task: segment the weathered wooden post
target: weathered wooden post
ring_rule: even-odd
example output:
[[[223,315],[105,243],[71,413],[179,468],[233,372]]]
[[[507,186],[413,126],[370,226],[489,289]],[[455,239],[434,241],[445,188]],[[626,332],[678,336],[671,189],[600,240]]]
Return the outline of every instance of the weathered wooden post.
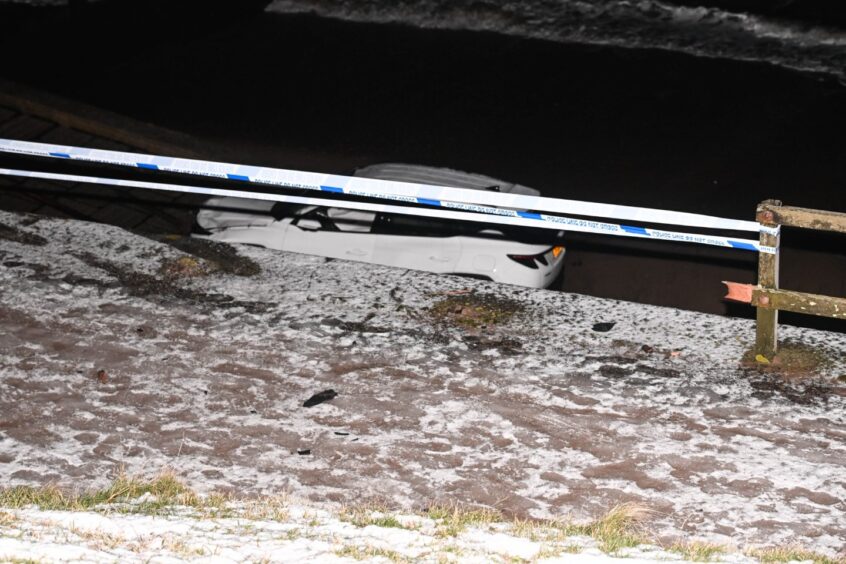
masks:
[[[757,321],[755,354],[770,360],[775,356],[778,346],[778,310],[770,307],[757,307]],[[758,281],[759,287],[763,289],[779,289],[779,279],[780,232],[775,234],[762,231],[760,235],[761,246],[775,247],[775,254],[759,252]],[[770,208],[781,206],[781,201],[775,200],[767,200],[758,205],[756,216],[758,222],[768,227],[775,227],[779,226],[775,215]],[[768,297],[762,297],[760,305],[767,306],[769,301]]]
[[[835,232],[846,234],[846,213],[785,206],[778,200],[767,200],[758,205],[756,220],[767,229],[761,231],[760,240],[761,246],[770,248],[759,253],[759,267],[758,286],[725,281],[728,291],[726,299],[749,304],[757,308],[756,344],[754,351],[758,362],[765,363],[773,360],[778,348],[778,310],[846,320],[846,298],[812,294],[779,289],[780,226]]]

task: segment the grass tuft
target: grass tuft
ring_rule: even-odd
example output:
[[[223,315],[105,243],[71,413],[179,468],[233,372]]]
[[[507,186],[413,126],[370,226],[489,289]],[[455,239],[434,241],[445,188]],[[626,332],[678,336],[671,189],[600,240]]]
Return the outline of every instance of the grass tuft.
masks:
[[[153,479],[147,480],[128,476],[122,473],[106,488],[92,493],[69,493],[52,484],[40,487],[22,486],[0,489],[0,507],[16,509],[31,506],[35,506],[43,510],[90,511],[106,508],[111,511],[156,515],[169,512],[178,507],[188,507],[209,514],[216,514],[225,512],[227,499],[219,494],[203,497],[194,493],[170,472],[166,472]]]
[[[397,518],[391,515],[384,515],[386,516],[372,517],[369,524],[379,527],[388,528],[406,528]]]
[[[42,509],[49,510],[54,510],[75,509],[72,498],[65,495],[59,488],[54,485],[41,486],[43,487],[17,486],[0,490],[0,506],[15,509],[34,505]]]
[[[165,473],[150,481],[146,481],[121,474],[107,489],[77,498],[79,503],[89,508],[99,505],[133,501],[142,496],[147,496],[150,500],[143,503],[164,506],[180,505],[187,506],[197,506],[199,501],[198,497],[175,477],[172,473]]]
[[[745,552],[747,555],[756,558],[762,563],[810,562],[817,564],[844,564],[844,559],[836,559],[811,551],[806,550],[800,547],[786,546],[788,547],[774,547],[762,549],[756,549]]]
[[[371,560],[375,558],[386,558],[392,562],[403,563],[409,561],[398,552],[387,549],[370,546],[361,547],[353,545],[349,545],[335,550],[335,554],[340,557],[347,557],[359,560]]]
[[[71,526],[70,532],[86,542],[90,548],[97,550],[112,550],[126,543],[126,538],[101,531],[95,531],[81,530]]]
[[[89,494],[70,494],[54,485],[0,489],[0,506],[13,510],[33,506],[47,510],[114,512],[168,515],[187,510],[193,519],[237,517],[250,521],[239,525],[250,535],[253,521],[272,520],[283,522],[290,520],[286,497],[261,498],[246,502],[235,502],[223,495],[198,496],[168,471],[149,481],[120,474],[108,488]],[[601,518],[582,524],[558,521],[506,519],[497,510],[450,504],[432,505],[421,515],[434,522],[425,529],[441,539],[460,536],[469,529],[494,529],[542,543],[542,557],[552,557],[567,553],[578,553],[588,546],[572,537],[590,537],[602,552],[618,557],[621,550],[651,543],[644,524],[652,513],[642,505],[629,503],[615,507]],[[371,506],[343,508],[336,516],[341,520],[362,528],[371,525],[386,528],[417,529],[418,524],[407,525],[383,507]],[[809,560],[815,564],[846,564],[845,560],[830,557],[794,546],[747,550],[746,555],[766,564]],[[703,562],[719,561],[725,554],[737,554],[737,549],[701,542],[674,544],[665,550],[680,554],[686,561]],[[345,546],[335,551],[336,555],[362,560],[386,559],[396,563],[409,560],[395,551],[369,546]],[[112,549],[124,543],[125,539],[103,533],[71,530],[80,538],[102,549]],[[187,557],[203,556],[203,550],[174,537],[167,549]],[[451,561],[462,555],[457,546],[449,545],[435,550],[437,561]],[[13,526],[19,520],[14,512],[0,511],[0,527]],[[318,527],[321,523],[317,515],[306,512],[301,516],[307,527]],[[284,534],[285,539],[293,540],[308,532],[295,527]]]
[[[274,497],[263,497],[249,502],[238,515],[239,517],[254,520],[270,520],[280,522],[284,522],[289,520],[288,501],[287,497],[272,496]],[[217,499],[221,511],[226,512],[228,516],[232,516],[234,512],[225,510],[230,499],[219,495]]]
[[[601,518],[586,524],[565,524],[561,526],[566,536],[584,535],[593,538],[599,545],[600,550],[613,555],[622,549],[635,547],[646,542],[643,530],[643,524],[651,514],[650,510],[640,504],[626,503],[615,507]]]
[[[404,524],[393,515],[387,513],[386,508],[372,505],[353,508],[345,507],[339,512],[339,520],[350,523],[358,527],[374,526],[388,528],[412,529],[415,527],[410,527]]]
[[[689,543],[679,543],[671,546],[667,550],[680,554],[686,561],[701,562],[710,562],[715,560],[715,557],[728,553],[727,548],[723,546],[701,542],[693,542]]]
[[[16,516],[9,513],[0,511],[0,527],[13,525],[18,520]]]
[[[452,537],[457,536],[469,527],[486,525],[503,521],[503,515],[496,510],[488,508],[474,508],[453,504],[430,506],[427,510],[425,516],[435,521],[437,526],[436,535],[442,537]]]
[[[173,553],[174,553],[183,558],[190,559],[198,557],[202,557],[207,555],[206,549],[201,546],[190,544],[184,539],[168,535],[163,538],[162,548]]]

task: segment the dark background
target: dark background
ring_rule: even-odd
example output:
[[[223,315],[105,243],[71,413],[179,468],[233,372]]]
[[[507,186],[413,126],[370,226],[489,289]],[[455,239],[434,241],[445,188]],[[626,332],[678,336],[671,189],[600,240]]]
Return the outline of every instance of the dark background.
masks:
[[[450,167],[498,177],[541,189],[544,195],[670,209],[752,219],[758,202],[773,197],[794,205],[846,212],[846,87],[830,76],[792,71],[765,64],[701,58],[667,52],[554,43],[483,33],[421,30],[403,26],[348,23],[309,16],[283,16],[262,12],[263,3],[133,2],[127,0],[52,9],[0,5],[0,76],[232,148],[233,159],[266,165],[348,174],[356,167],[378,162],[397,161]],[[723,303],[721,280],[755,282],[756,256],[748,252],[570,234],[564,290],[711,312],[751,315],[751,308]],[[846,249],[843,236],[785,230],[781,285],[796,290],[846,296]],[[796,2],[774,10],[777,16],[830,25],[843,23],[843,9],[823,2]],[[793,323],[817,323],[842,331],[840,324],[787,316]],[[747,8],[768,10],[762,3],[749,1]]]

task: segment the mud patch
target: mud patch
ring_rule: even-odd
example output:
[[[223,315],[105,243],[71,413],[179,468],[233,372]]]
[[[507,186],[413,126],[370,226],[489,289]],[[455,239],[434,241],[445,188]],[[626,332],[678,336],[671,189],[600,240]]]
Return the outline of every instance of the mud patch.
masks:
[[[510,338],[495,338],[481,337],[473,335],[467,335],[462,339],[469,349],[482,351],[489,350],[497,350],[501,355],[510,356],[521,354],[523,345],[520,341]]]
[[[173,298],[223,308],[243,308],[249,313],[263,313],[269,309],[271,305],[261,302],[251,302],[236,300],[232,297],[224,294],[212,294],[179,286],[175,282],[180,277],[172,276],[159,278],[155,276],[135,271],[117,264],[100,259],[90,253],[79,253],[74,256],[88,265],[102,270],[117,279],[119,287],[123,288],[129,295],[139,297],[153,301],[160,301],[167,298]],[[96,281],[96,285],[106,288],[115,287],[114,283]]]
[[[659,491],[665,491],[670,489],[670,485],[664,480],[656,479],[651,477],[645,472],[629,461],[601,465],[589,468],[581,472],[582,476],[589,479],[610,480],[622,480],[632,482],[642,489],[651,489]]]
[[[209,263],[199,261],[192,257],[178,257],[180,258],[164,260],[158,272],[166,278],[176,278],[185,277],[187,278],[205,276],[214,271],[216,267]]]
[[[779,345],[778,353],[768,362],[757,362],[755,352],[751,349],[744,354],[741,363],[745,368],[752,368],[762,373],[775,374],[793,379],[813,377],[833,364],[832,358],[822,349],[796,341],[786,341]]]
[[[345,321],[334,317],[322,319],[320,324],[332,327],[336,327],[346,332],[365,333],[387,333],[392,330],[389,328],[372,325],[367,322],[376,315],[371,312],[361,321]]]
[[[611,363],[627,365],[628,364],[634,364],[638,362],[638,359],[619,355],[608,355],[596,356],[591,355],[585,356],[581,364],[583,366],[587,366],[596,363]]]
[[[750,381],[750,386],[756,391],[752,393],[752,397],[763,400],[770,400],[777,396],[799,405],[813,405],[826,402],[834,395],[840,395],[830,387],[819,383],[813,382],[805,384],[792,384],[784,381],[775,376],[769,374],[766,378]]]
[[[254,261],[239,254],[232,245],[210,240],[187,237],[169,236],[152,236],[153,240],[170,245],[183,252],[206,261],[212,271],[218,271],[239,276],[255,276],[261,272],[260,266]]]
[[[665,378],[678,378],[682,376],[681,371],[669,368],[657,367],[652,366],[640,363],[637,366],[638,371],[644,374]]]
[[[435,303],[429,310],[432,319],[465,328],[477,328],[495,326],[505,324],[517,314],[524,310],[524,305],[519,302],[493,294],[485,294],[468,293],[448,296]]]
[[[627,369],[616,365],[612,365],[603,365],[599,366],[598,371],[602,376],[610,378],[623,378],[632,375],[635,371],[632,369]]]
[[[0,239],[33,246],[45,246],[48,241],[39,235],[18,229],[18,228],[4,223],[0,223]]]
[[[6,261],[2,263],[4,267],[11,268],[19,268],[31,270],[33,272],[27,277],[33,279],[37,279],[46,277],[50,270],[46,265],[22,261]]]
[[[795,487],[783,492],[783,494],[787,499],[804,498],[818,505],[833,506],[843,502],[845,500],[842,500],[825,492],[821,492],[813,491],[803,487]]]

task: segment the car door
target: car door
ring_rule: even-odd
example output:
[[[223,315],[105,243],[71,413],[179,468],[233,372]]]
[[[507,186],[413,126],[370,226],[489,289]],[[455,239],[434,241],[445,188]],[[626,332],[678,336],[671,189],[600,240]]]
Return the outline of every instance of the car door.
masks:
[[[441,273],[454,273],[461,251],[460,237],[452,236],[449,223],[432,218],[400,214],[378,214],[373,226],[375,237],[374,262],[391,266]]]
[[[295,218],[287,228],[284,239],[284,250],[333,258],[367,262],[372,262],[373,254],[373,237],[370,233],[341,231],[326,213],[325,208],[319,208],[303,216]]]
[[[385,265],[438,273],[453,273],[460,254],[460,244],[457,237],[433,237],[406,235],[379,235],[376,239],[374,253],[374,262]]]

